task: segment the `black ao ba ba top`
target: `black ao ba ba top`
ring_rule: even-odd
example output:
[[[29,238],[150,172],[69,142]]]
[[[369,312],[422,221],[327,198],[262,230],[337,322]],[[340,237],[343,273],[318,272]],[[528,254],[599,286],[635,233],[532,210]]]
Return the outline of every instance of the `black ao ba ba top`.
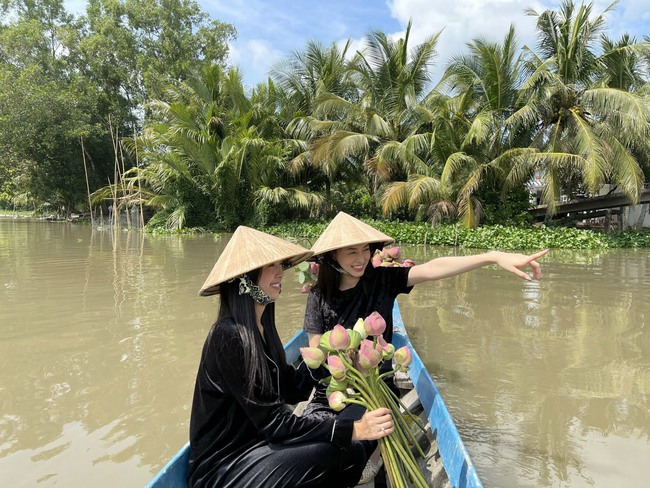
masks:
[[[232,318],[226,317],[211,328],[204,345],[196,379],[190,425],[190,461],[188,483],[191,488],[214,487],[227,488],[242,487],[313,487],[354,486],[361,476],[367,455],[362,444],[351,440],[354,420],[341,418],[323,420],[294,416],[286,405],[307,399],[314,383],[306,367],[297,369],[287,365],[284,358],[274,358],[266,347],[266,364],[273,379],[273,393],[263,395],[258,391],[249,397],[244,363],[244,350],[238,327]]]

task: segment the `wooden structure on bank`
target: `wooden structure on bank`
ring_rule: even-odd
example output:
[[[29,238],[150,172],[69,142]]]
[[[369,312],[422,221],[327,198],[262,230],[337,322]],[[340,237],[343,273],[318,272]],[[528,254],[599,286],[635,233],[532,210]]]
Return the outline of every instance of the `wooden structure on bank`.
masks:
[[[581,220],[604,217],[606,221],[606,227],[608,227],[607,220],[613,215],[621,214],[621,207],[650,203],[650,188],[644,188],[640,193],[638,202],[632,203],[628,197],[620,193],[606,195],[585,199],[575,200],[557,205],[555,214],[550,218],[555,219],[565,219],[570,218],[574,220]],[[540,205],[528,211],[538,222],[544,221],[547,217],[547,205]]]

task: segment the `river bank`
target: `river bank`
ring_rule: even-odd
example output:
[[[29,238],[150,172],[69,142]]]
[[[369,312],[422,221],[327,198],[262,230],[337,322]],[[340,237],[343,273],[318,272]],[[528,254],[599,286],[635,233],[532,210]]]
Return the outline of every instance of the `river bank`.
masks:
[[[650,248],[650,231],[629,230],[606,233],[595,230],[540,225],[528,227],[520,227],[500,225],[483,226],[469,229],[457,224],[438,225],[433,227],[427,222],[416,223],[366,219],[361,219],[365,222],[392,237],[401,244],[441,246],[471,249],[530,250],[543,248],[558,249],[599,249]],[[264,231],[281,237],[304,241],[304,245],[310,246],[326,228],[328,221],[315,221],[294,221],[260,228]],[[147,226],[145,231],[155,234],[182,234],[221,233],[220,231],[197,228],[186,228],[179,232],[160,227],[151,228]],[[30,212],[0,212],[0,218],[34,218]]]
[[[536,226],[532,227],[519,227],[498,225],[484,226],[469,229],[456,224],[431,227],[429,223],[395,222],[363,219],[364,221],[403,244],[442,246],[448,246],[464,248],[512,250],[530,250],[543,248],[562,249],[604,249],[627,248],[650,248],[650,232],[631,230],[606,234],[598,231],[561,227]],[[312,242],[323,232],[327,223],[290,222],[262,229],[277,236],[292,238],[302,238]]]

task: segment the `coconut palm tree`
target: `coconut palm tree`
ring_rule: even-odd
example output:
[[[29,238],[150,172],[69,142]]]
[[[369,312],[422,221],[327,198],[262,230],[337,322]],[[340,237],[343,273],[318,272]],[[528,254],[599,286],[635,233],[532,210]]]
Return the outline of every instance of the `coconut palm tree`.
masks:
[[[138,179],[149,194],[148,204],[165,210],[168,227],[209,225],[217,223],[226,228],[257,219],[261,223],[268,221],[268,213],[260,209],[272,207],[277,214],[279,207],[302,210],[320,204],[320,195],[308,192],[291,177],[286,168],[292,149],[291,145],[285,142],[285,122],[278,113],[283,93],[271,82],[259,84],[249,97],[245,92],[241,73],[236,68],[226,71],[209,63],[204,65],[198,75],[167,89],[167,100],[156,100],[148,104],[154,117],[138,139],[130,143],[134,151],[137,146],[143,164],[126,177]]]
[[[527,148],[520,135],[507,129],[505,121],[513,113],[520,83],[520,63],[514,27],[511,27],[501,44],[490,42],[482,38],[475,39],[468,44],[469,53],[454,57],[447,68],[440,83],[436,88],[448,94],[444,96],[434,90],[422,105],[429,111],[420,110],[424,120],[429,120],[434,143],[429,154],[430,160],[438,161],[439,174],[411,174],[408,181],[391,183],[384,195],[384,211],[388,212],[405,203],[412,207],[427,204],[434,220],[441,216],[459,217],[467,226],[478,225],[481,213],[480,190],[487,186],[501,188],[514,161],[525,157],[534,150]]]
[[[204,224],[200,215],[192,216],[200,210],[214,212],[218,199],[218,180],[216,170],[226,157],[227,152],[222,151],[222,145],[227,133],[229,121],[237,110],[234,103],[242,101],[238,93],[227,93],[232,84],[227,83],[227,76],[220,67],[205,65],[198,75],[166,90],[167,100],[153,100],[148,106],[153,117],[138,138],[125,142],[135,152],[137,147],[142,164],[128,177],[140,179],[141,186],[152,193],[147,204],[164,211],[169,228],[182,228],[185,224],[194,225]]]
[[[648,81],[648,59],[650,59],[650,44],[646,41],[638,42],[636,38],[624,33],[617,42],[604,34],[601,38],[601,68],[597,74],[597,82],[609,87],[632,92],[636,92],[643,88]]]
[[[306,145],[289,137],[285,129],[288,121],[283,117],[286,97],[285,91],[277,87],[272,80],[258,84],[251,96],[251,126],[255,127],[260,137],[260,152],[256,155],[259,163],[256,167],[254,201],[258,223],[263,224],[271,223],[268,209],[273,209],[277,217],[280,209],[310,214],[322,205],[323,199],[319,192],[310,190],[304,182],[291,171],[293,155],[298,151],[304,150]]]
[[[354,96],[354,87],[347,73],[347,57],[351,41],[349,40],[340,47],[336,42],[327,47],[316,41],[309,41],[304,50],[295,52],[290,56],[275,63],[271,68],[270,73],[272,78],[288,95],[284,105],[293,109],[292,118],[311,115],[318,104],[318,98],[321,93],[331,93],[344,98],[350,98]]]
[[[332,199],[332,182],[339,180],[348,180],[353,174],[348,167],[329,161],[315,161],[313,156],[312,142],[329,129],[329,125],[317,119],[314,114],[323,96],[334,96],[344,100],[355,101],[358,97],[356,88],[349,75],[347,58],[350,45],[349,39],[343,46],[334,43],[327,47],[315,41],[308,42],[304,50],[295,52],[289,57],[272,66],[271,75],[285,95],[279,111],[290,120],[284,144],[292,149],[286,170],[305,185],[310,184],[313,191],[324,190],[324,198],[313,198],[312,202],[319,207],[312,207],[312,212],[327,211]]]
[[[529,131],[530,146],[540,151],[538,155],[517,162],[509,176],[510,184],[526,181],[535,170],[540,172],[544,183],[543,200],[548,206],[549,213],[553,213],[561,194],[597,193],[604,183],[615,183],[635,202],[643,183],[643,175],[638,161],[631,149],[639,142],[648,139],[648,99],[621,88],[599,84],[611,56],[596,52],[596,42],[605,26],[604,14],[612,8],[614,3],[598,16],[592,17],[592,3],[577,8],[572,1],[565,0],[558,11],[547,10],[539,14],[531,10],[530,14],[537,17],[538,42],[537,51],[527,48],[527,66],[529,75],[520,92],[520,107],[507,121],[512,132]]]
[[[403,38],[392,40],[384,33],[372,30],[365,40],[365,47],[351,61],[349,71],[358,89],[359,99],[351,99],[329,92],[321,94],[314,116],[309,122],[310,126],[320,136],[313,142],[311,155],[314,164],[331,177],[342,167],[348,168],[358,175],[364,175],[369,194],[374,197],[382,183],[397,175],[403,175],[404,168],[426,167],[426,162],[418,156],[427,144],[427,137],[418,135],[419,122],[417,108],[430,81],[429,68],[435,55],[435,47],[438,35],[432,36],[410,51],[409,46],[411,27],[409,22]]]

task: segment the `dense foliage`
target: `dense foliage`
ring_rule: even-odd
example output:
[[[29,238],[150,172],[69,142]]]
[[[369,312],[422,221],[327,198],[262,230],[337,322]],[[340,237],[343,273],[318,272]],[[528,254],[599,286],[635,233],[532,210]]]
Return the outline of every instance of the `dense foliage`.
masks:
[[[501,41],[479,38],[469,40],[466,51],[451,60],[435,86],[430,76],[438,45],[445,33],[434,33],[418,46],[411,43],[411,24],[399,40],[373,29],[366,35],[363,51],[351,52],[350,44],[323,46],[315,40],[272,67],[269,80],[247,90],[241,72],[226,64],[228,41],[235,37],[234,27],[208,18],[193,1],[90,0],[85,14],[77,18],[65,12],[61,0],[3,1],[0,35],[0,205],[87,208],[86,190],[93,192],[94,205],[143,206],[156,215],[151,227],[230,229],[241,223],[264,226],[305,218],[329,218],[340,209],[359,216],[462,225],[468,229],[482,224],[531,224],[528,182],[534,177],[541,185],[541,200],[552,214],[561,198],[595,196],[607,183],[636,202],[650,168],[650,42],[625,35],[613,40],[604,34],[606,12],[595,13],[593,3],[577,5],[566,0],[555,10],[529,11],[537,20],[537,46],[520,46],[513,26]]]
[[[401,244],[444,246],[481,249],[520,250],[536,250],[548,248],[569,249],[650,248],[650,232],[628,231],[616,232],[607,234],[590,230],[559,227],[538,226],[534,227],[521,227],[497,225],[468,228],[458,224],[440,225],[432,228],[428,223],[394,222],[367,219],[365,222],[392,237]],[[325,229],[327,222],[304,222],[291,222],[265,228],[265,231],[282,237],[300,240],[302,244],[310,246]]]
[[[228,51],[227,42],[236,35],[233,26],[209,19],[196,2],[183,0],[136,2],[128,0],[89,0],[84,14],[76,17],[66,12],[62,0],[0,1],[0,149],[0,206],[69,212],[73,209],[88,207],[87,190],[93,191],[111,182],[135,164],[134,157],[117,146],[118,139],[141,132],[143,124],[149,118],[145,107],[146,101],[162,96],[167,85],[187,78],[197,65],[205,61],[223,64]]]

